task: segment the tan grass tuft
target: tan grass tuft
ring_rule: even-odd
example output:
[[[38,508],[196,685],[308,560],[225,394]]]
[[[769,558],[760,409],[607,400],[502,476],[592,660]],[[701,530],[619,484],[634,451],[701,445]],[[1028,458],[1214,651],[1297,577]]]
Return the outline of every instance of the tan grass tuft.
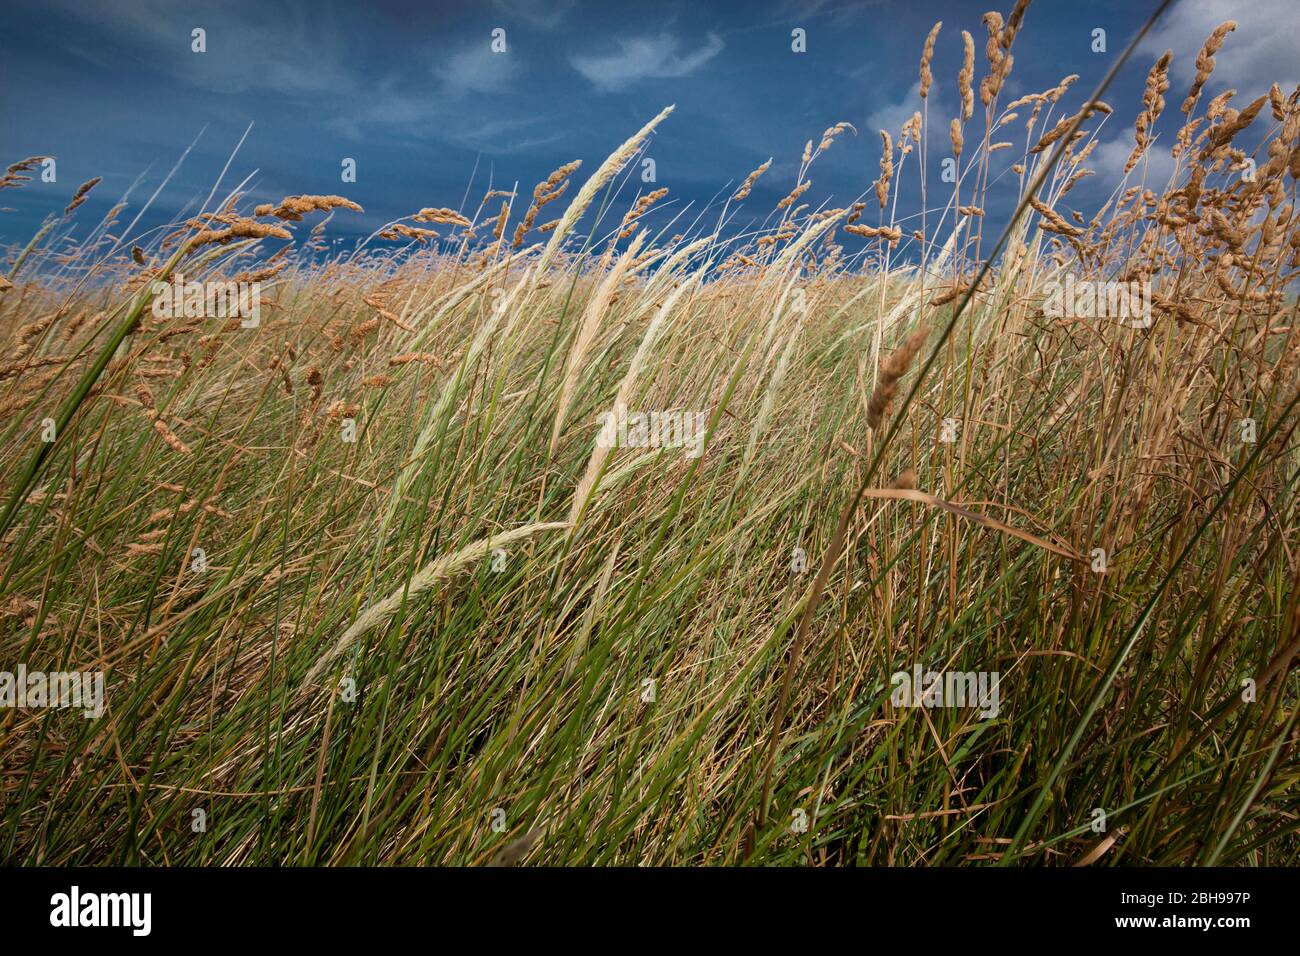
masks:
[[[634,156],[651,132],[676,108],[670,104],[612,153],[589,179],[585,182],[560,219],[560,224],[554,229],[537,265],[534,275],[540,278],[545,272],[558,253],[568,233],[585,212],[598,193],[626,164]]]
[[[75,192],[69,204],[64,211],[65,216],[70,214],[81,205],[85,202],[86,198],[89,193],[102,179],[102,177],[95,177],[90,180],[82,184]]]
[[[657,202],[669,193],[668,188],[663,187],[640,197],[624,217],[620,225],[620,231],[617,238],[622,239],[631,235],[638,227],[637,220],[641,217]]]
[[[465,227],[472,226],[470,220],[454,210],[447,208],[438,208],[428,207],[422,209],[411,218],[417,222],[428,222]]]
[[[439,234],[435,230],[425,229],[404,225],[406,224],[397,223],[378,233],[379,237],[387,240],[414,239],[422,245],[433,239],[438,238]]]
[[[338,207],[360,212],[364,211],[360,205],[343,197],[335,195],[299,195],[286,197],[277,205],[268,203],[257,206],[254,211],[254,215],[259,217],[270,216],[286,221],[301,221],[305,214],[315,211],[328,211]]]
[[[1205,42],[1196,59],[1196,73],[1188,93],[1181,106],[1181,112],[1189,116],[1200,96],[1202,88],[1215,69],[1215,56],[1221,48],[1228,34],[1236,30],[1237,22],[1233,20],[1227,20],[1215,28]]]
[[[936,40],[942,26],[942,21],[938,21],[932,28],[925,41],[920,62],[919,81],[919,95],[923,100],[927,98],[933,81],[931,66]]]
[[[879,163],[880,175],[874,184],[876,195],[880,206],[883,211],[888,199],[890,182],[894,171],[892,158],[893,144],[889,133],[881,129],[880,134],[882,141],[882,155]]]
[[[888,486],[891,489],[899,489],[914,490],[917,486],[917,474],[915,470],[911,468],[906,468],[898,474]]]
[[[1164,94],[1169,88],[1168,70],[1172,59],[1172,51],[1167,50],[1155,63],[1148,74],[1143,96],[1144,109],[1138,116],[1135,124],[1136,138],[1135,146],[1124,167],[1125,174],[1131,171],[1151,142],[1151,129],[1163,111],[1165,105]]]
[[[812,180],[807,180],[794,188],[792,192],[785,197],[774,207],[779,210],[788,208],[794,204],[812,185]]]
[[[890,357],[881,366],[880,378],[868,402],[867,417],[867,424],[874,431],[879,430],[883,417],[896,394],[899,384],[930,333],[926,327],[918,327],[909,334]]]
[[[153,423],[154,430],[158,433],[164,442],[175,451],[182,454],[190,454],[190,449],[170,428],[161,418],[156,418]]]
[[[770,158],[754,170],[749,174],[738,191],[733,196],[733,201],[739,201],[743,200],[749,196],[753,186],[760,176],[770,168],[773,160]]]
[[[959,73],[958,80],[959,95],[962,103],[962,121],[969,121],[973,114],[974,97],[973,93],[974,61],[974,41],[969,31],[963,30],[962,35],[964,50],[964,56],[963,65]]]
[[[21,183],[31,181],[31,177],[22,174],[33,170],[45,160],[52,157],[40,156],[31,156],[8,166],[5,173],[0,179],[0,189],[9,188],[19,188]]]

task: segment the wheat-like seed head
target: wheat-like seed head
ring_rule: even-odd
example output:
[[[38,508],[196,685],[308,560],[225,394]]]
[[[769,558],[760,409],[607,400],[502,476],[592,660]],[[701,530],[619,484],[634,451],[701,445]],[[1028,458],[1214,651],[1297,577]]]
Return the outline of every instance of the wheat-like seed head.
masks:
[[[875,184],[876,197],[883,211],[888,199],[889,187],[893,172],[892,152],[893,148],[892,139],[887,131],[881,129],[880,133],[882,141],[882,154],[879,165],[880,175]]]
[[[1163,111],[1165,105],[1164,94],[1169,88],[1168,72],[1172,57],[1172,51],[1166,50],[1149,71],[1143,95],[1144,110],[1138,115],[1135,125],[1136,137],[1135,146],[1124,167],[1124,174],[1130,172],[1151,142],[1150,130]]]
[[[878,431],[884,415],[896,394],[899,382],[905,374],[928,336],[929,330],[924,327],[918,327],[907,336],[892,355],[881,365],[880,378],[868,402],[867,424],[874,431]]]
[[[472,225],[470,220],[454,210],[446,208],[425,207],[411,217],[415,222],[430,222],[448,225],[467,227]]]
[[[927,98],[933,79],[931,68],[935,44],[943,22],[939,21],[933,26],[924,43],[920,64],[919,95],[923,100]]]
[[[1217,26],[1206,40],[1196,59],[1196,73],[1188,93],[1181,107],[1181,111],[1188,116],[1194,108],[1205,82],[1209,79],[1215,68],[1215,56],[1221,48],[1228,34],[1234,31],[1238,24],[1233,20],[1227,20]]]
[[[258,217],[270,216],[287,221],[301,221],[305,214],[314,211],[328,211],[338,207],[360,212],[364,211],[360,205],[343,197],[335,195],[301,195],[285,197],[278,205],[268,203],[257,206],[253,214]]]
[[[962,67],[958,77],[958,86],[962,107],[962,121],[969,121],[973,114],[973,107],[974,99],[972,86],[974,74],[974,41],[969,31],[963,30],[961,34],[964,47],[964,58]]]
[[[102,177],[95,177],[90,180],[82,184],[75,192],[69,204],[64,211],[65,216],[70,214],[77,208],[84,203],[88,194],[102,179]]]
[[[741,201],[748,197],[753,186],[757,180],[771,165],[773,160],[770,158],[754,170],[749,174],[738,191],[733,196],[733,201]]]
[[[653,130],[674,110],[675,106],[669,105],[612,153],[583,185],[560,219],[559,225],[552,231],[551,236],[539,260],[534,275],[543,275],[555,257],[569,232],[589,206],[601,188],[614,177],[635,154]]]

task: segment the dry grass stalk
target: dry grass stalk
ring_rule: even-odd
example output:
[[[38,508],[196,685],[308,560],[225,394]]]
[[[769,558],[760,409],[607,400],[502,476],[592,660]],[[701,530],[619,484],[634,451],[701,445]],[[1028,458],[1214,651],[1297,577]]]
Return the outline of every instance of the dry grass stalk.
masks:
[[[583,185],[560,219],[560,224],[552,232],[551,237],[543,251],[534,274],[540,276],[550,266],[569,232],[590,205],[601,188],[613,178],[636,153],[653,130],[676,108],[670,104],[612,153]]]
[[[392,617],[403,603],[414,599],[424,592],[472,563],[480,561],[495,550],[540,533],[570,527],[566,522],[541,522],[527,525],[499,534],[480,539],[449,555],[439,558],[423,567],[404,584],[387,597],[368,608],[316,662],[303,679],[303,687],[313,685],[332,661],[369,630]]]
[[[663,187],[640,197],[634,205],[623,218],[617,238],[622,239],[631,235],[638,227],[637,220],[641,217],[657,202],[669,193],[668,188]]]
[[[567,189],[570,183],[569,177],[581,166],[581,160],[575,160],[556,169],[544,180],[536,185],[533,192],[533,200],[524,218],[517,227],[512,242],[513,248],[518,248],[522,243],[527,233],[531,230],[537,214],[543,207],[559,198]]]
[[[644,234],[635,237],[624,254],[606,274],[585,308],[565,361],[548,454],[554,455],[585,358],[598,332],[601,321],[610,303],[611,298],[641,249]]]
[[[1151,141],[1150,130],[1163,111],[1165,103],[1163,94],[1169,89],[1168,69],[1172,58],[1172,51],[1167,51],[1155,62],[1148,75],[1143,96],[1144,110],[1138,115],[1135,126],[1136,138],[1135,146],[1124,167],[1125,174],[1131,171]]]
[[[613,403],[615,409],[626,407],[641,371],[667,320],[679,300],[697,284],[698,275],[681,282],[678,286],[656,310],[655,315],[647,327],[623,377]],[[597,441],[582,477],[575,488],[567,523],[575,527],[581,519],[594,492],[605,463],[612,450],[608,443]],[[664,268],[671,275],[671,260]]]

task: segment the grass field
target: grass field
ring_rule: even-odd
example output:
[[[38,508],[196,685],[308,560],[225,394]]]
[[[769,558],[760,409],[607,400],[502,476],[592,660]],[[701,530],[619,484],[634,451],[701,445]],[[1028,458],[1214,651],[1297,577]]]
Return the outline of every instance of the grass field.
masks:
[[[841,125],[810,141],[789,200],[738,232],[748,187],[706,216],[637,218],[665,197],[636,189],[635,160],[671,112],[610,136],[611,157],[563,168],[531,194],[490,196],[474,209],[424,209],[353,254],[324,254],[325,221],[355,214],[343,197],[296,197],[256,210],[228,183],[189,221],[136,237],[115,211],[65,244],[77,210],[51,222],[3,267],[0,456],[0,665],[105,674],[103,715],[53,708],[0,708],[0,859],[19,864],[267,864],[1093,865],[1294,864],[1300,844],[1296,653],[1300,650],[1296,273],[1299,263],[1300,91],[1236,103],[1169,88],[1167,60],[1153,66],[1135,127],[1132,169],[1100,210],[1070,206],[1109,107],[1071,83],[1011,103],[1002,93],[1025,4],[967,44],[963,122],[930,130],[926,109],[882,138],[881,170],[858,204],[829,209],[806,184],[819,156],[856,131]],[[157,285],[183,281],[259,283],[260,323],[156,308]],[[993,674],[996,706],[907,706],[894,674]],[[959,174],[948,196],[924,196],[925,218],[895,221],[898,197],[949,156]],[[990,181],[1017,178],[1023,202],[1006,234],[984,224]],[[1148,317],[1077,304],[1101,282],[1147,291]],[[1173,179],[1148,182],[1146,151],[1174,148]],[[36,157],[11,167],[6,187],[40,167]],[[1179,133],[1150,144],[1160,116]]]

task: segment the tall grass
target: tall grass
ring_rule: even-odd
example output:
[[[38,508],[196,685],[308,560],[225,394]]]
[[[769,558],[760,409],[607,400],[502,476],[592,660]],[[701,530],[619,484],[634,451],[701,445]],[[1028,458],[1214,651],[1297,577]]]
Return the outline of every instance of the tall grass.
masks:
[[[319,224],[297,246],[282,239],[304,215],[350,213],[344,197],[297,197],[242,212],[239,192],[168,233],[117,240],[111,212],[72,253],[54,251],[69,222],[49,223],[10,269],[0,300],[6,416],[0,431],[0,667],[107,672],[108,711],[95,721],[68,710],[0,708],[0,858],[13,863],[248,864],[1273,864],[1294,862],[1300,845],[1295,668],[1300,642],[1296,276],[1300,92],[1237,108],[1189,95],[1169,183],[1145,181],[1168,63],[1148,81],[1130,174],[1091,216],[1067,205],[1111,107],[1067,102],[1070,85],[999,104],[1026,4],[987,20],[989,72],[978,85],[985,129],[975,131],[971,66],[958,78],[968,105],[955,132],[917,116],[885,139],[876,206],[810,208],[806,173],[847,124],[809,142],[791,196],[756,229],[732,229],[758,169],[717,221],[679,217],[655,234],[623,192],[627,169],[666,110],[599,164],[556,223],[498,193],[472,211],[421,210],[444,234],[396,222],[354,254],[322,259]],[[153,314],[154,282],[171,278],[262,282],[262,324]],[[891,674],[922,668],[1001,673],[1001,712],[894,706]],[[1046,290],[1064,278],[1156,283],[1152,324],[1050,314]],[[705,411],[704,450],[604,447],[597,416],[615,408]],[[960,182],[917,224],[894,219],[897,197],[959,141]],[[982,226],[996,176],[1018,176],[1022,211],[999,247]],[[539,208],[567,188],[572,163],[533,192]]]

